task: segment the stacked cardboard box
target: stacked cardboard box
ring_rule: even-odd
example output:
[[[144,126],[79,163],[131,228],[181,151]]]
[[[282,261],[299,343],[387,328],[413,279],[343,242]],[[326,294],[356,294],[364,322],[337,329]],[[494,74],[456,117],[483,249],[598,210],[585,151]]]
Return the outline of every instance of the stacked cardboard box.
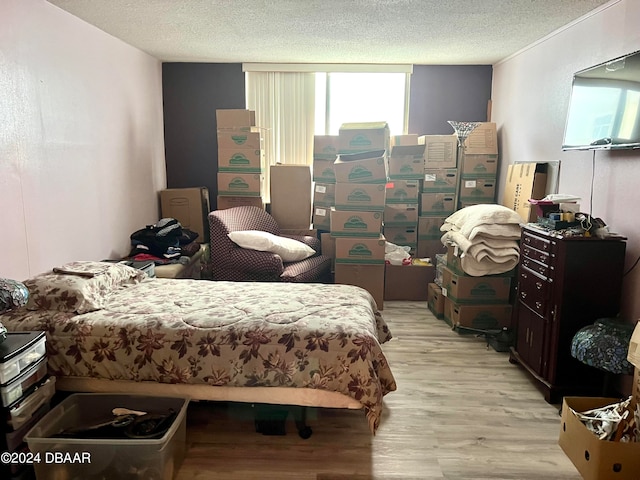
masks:
[[[418,192],[423,174],[424,145],[397,145],[392,147],[389,159],[389,179],[386,203],[383,217],[385,238],[391,243],[402,246],[408,246],[412,255],[416,254],[417,249],[418,221]]]
[[[453,135],[424,135],[419,137],[419,143],[425,146],[423,169],[423,178],[420,191],[417,255],[422,258],[434,258],[436,254],[442,253],[443,249],[440,239],[442,234],[440,227],[446,218],[456,210],[459,178],[457,155],[457,137]]]
[[[462,252],[455,246],[447,246],[447,266],[443,269],[442,292],[444,298],[444,318],[447,323],[455,328],[478,330],[498,330],[511,327],[511,313],[512,307],[510,303],[512,271],[501,275],[482,276],[478,277],[467,275],[461,268],[460,256]]]
[[[496,124],[492,122],[483,122],[473,130],[465,142],[464,148],[460,149],[460,176],[459,201],[458,208],[463,208],[467,206],[478,204],[495,203],[498,160],[498,154]]]
[[[327,135],[321,136],[314,136],[313,156],[312,179],[314,184],[313,189],[313,209],[312,222],[315,229],[328,231],[330,228],[330,215],[331,209],[335,204],[335,185],[336,181],[334,169],[334,163],[337,158],[339,145],[338,144],[338,135]]]
[[[338,135],[339,154],[333,165],[335,178],[335,205],[330,212],[330,233],[335,242],[335,282],[359,286],[369,291],[375,300],[379,308],[383,309],[385,258],[385,239],[382,233],[382,219],[385,205],[388,170],[387,150],[389,143],[389,130],[386,123],[371,123],[367,124],[343,124]]]
[[[311,225],[312,197],[312,181],[311,170],[308,165],[289,165],[277,164],[270,167],[270,213],[280,228],[284,230],[298,229],[303,230],[309,230]]]
[[[217,208],[221,209],[244,205],[253,205],[264,208],[263,189],[263,177],[265,165],[265,159],[263,145],[263,136],[261,130],[255,126],[255,111],[240,109],[217,109],[216,113],[218,152],[218,170],[217,174],[218,188]]]

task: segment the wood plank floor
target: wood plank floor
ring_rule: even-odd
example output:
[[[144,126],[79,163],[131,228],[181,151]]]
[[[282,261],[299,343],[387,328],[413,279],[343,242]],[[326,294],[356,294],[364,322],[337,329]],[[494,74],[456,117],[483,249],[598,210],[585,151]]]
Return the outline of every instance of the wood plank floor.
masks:
[[[255,432],[252,405],[199,402],[190,404],[187,423],[187,455],[177,475],[178,480],[195,479],[233,479],[366,480],[370,479],[529,480],[579,480],[581,476],[557,444],[560,425],[557,405],[548,405],[520,367],[510,364],[506,353],[499,353],[487,346],[483,339],[455,332],[428,311],[425,302],[385,302],[384,316],[395,338],[383,346],[399,388],[385,397],[385,410],[377,435],[371,436],[363,411],[310,409],[308,422],[314,434],[306,441],[299,437],[292,420],[287,422],[287,434],[283,436],[265,436]]]

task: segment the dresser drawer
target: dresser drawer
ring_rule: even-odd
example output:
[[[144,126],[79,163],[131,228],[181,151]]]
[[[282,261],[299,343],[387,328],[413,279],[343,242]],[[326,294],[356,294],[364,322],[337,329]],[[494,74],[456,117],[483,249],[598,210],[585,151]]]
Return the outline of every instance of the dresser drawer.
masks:
[[[530,246],[538,250],[545,252],[549,252],[551,249],[551,240],[532,235],[525,231],[522,236],[522,246]]]
[[[537,249],[527,246],[521,246],[521,253],[523,257],[531,259],[549,266],[550,258],[550,254],[547,252],[541,251]]]
[[[538,314],[544,316],[546,312],[548,285],[547,281],[534,274],[533,272],[525,268],[521,268],[519,274],[519,288],[518,293],[520,300]]]
[[[539,274],[547,278],[549,277],[550,267],[544,263],[540,263],[534,260],[527,256],[521,256],[521,265],[526,268]]]

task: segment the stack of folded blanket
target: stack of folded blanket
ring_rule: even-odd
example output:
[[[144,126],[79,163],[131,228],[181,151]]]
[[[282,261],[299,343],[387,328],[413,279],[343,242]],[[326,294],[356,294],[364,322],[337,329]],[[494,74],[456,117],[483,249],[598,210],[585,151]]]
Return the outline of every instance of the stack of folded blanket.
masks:
[[[518,243],[521,233],[520,224],[525,222],[513,209],[495,204],[480,204],[463,208],[449,216],[441,227],[441,231],[445,232],[440,239],[444,245],[456,245],[461,252],[461,267],[466,274],[473,276],[480,276],[504,273],[510,271],[519,263],[519,247]]]

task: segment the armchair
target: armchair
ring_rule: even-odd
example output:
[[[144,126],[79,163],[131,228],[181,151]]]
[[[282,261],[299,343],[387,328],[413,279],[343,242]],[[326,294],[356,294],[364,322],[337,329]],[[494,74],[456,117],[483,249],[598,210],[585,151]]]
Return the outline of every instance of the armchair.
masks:
[[[263,209],[253,206],[240,206],[227,209],[213,211],[208,214],[210,229],[210,257],[211,276],[213,280],[240,281],[303,282],[326,282],[330,280],[331,258],[320,254],[320,240],[311,236],[301,236],[283,235],[274,218]],[[295,239],[308,245],[315,250],[316,254],[303,260],[292,262],[284,262],[280,256],[273,253],[241,248],[228,237],[229,232],[255,230],[263,231],[276,235]]]

